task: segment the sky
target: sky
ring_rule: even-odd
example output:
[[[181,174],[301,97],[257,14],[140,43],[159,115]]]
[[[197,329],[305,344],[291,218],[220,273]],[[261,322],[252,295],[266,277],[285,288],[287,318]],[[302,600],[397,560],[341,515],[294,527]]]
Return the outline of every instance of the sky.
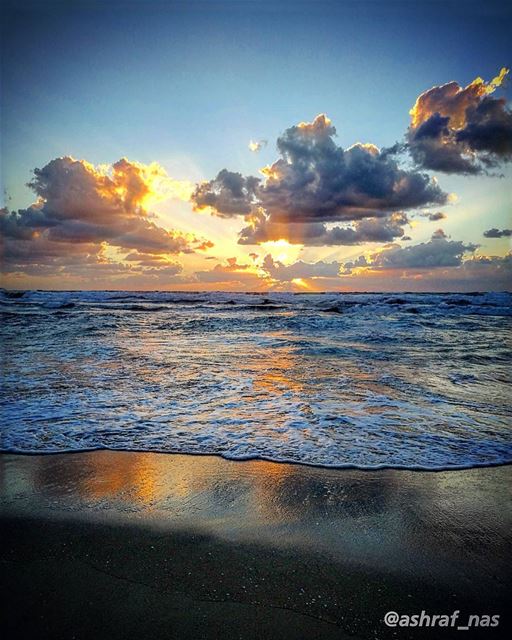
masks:
[[[3,208],[0,213],[2,286],[10,288],[296,291],[463,291],[512,289],[512,189],[512,123],[510,83],[512,9],[502,2],[395,2],[219,1],[159,2],[148,0],[7,2],[2,9],[1,103]]]

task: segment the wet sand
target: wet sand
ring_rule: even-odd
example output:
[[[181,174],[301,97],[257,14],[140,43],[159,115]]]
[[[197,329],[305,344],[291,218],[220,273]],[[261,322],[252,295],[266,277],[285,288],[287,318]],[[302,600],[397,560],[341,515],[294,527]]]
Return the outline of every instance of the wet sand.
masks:
[[[105,451],[44,456],[0,455],[1,487],[2,628],[9,638],[134,638],[219,639],[399,638],[506,637],[510,631],[511,590],[510,551],[512,516],[510,505],[512,466],[442,472],[329,470],[259,461],[231,462],[215,457]],[[460,625],[471,614],[500,614],[499,627],[458,631],[454,628],[387,628],[382,619],[390,609],[401,614],[449,614],[460,609]]]

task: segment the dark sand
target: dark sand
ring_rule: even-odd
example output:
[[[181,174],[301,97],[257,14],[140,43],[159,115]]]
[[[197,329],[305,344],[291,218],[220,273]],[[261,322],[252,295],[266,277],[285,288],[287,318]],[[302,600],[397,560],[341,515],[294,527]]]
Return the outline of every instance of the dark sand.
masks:
[[[96,452],[46,456],[0,455],[1,483],[2,633],[4,638],[71,639],[199,639],[462,638],[502,638],[510,633],[510,537],[512,518],[510,503],[512,466],[445,472],[327,470],[264,462],[230,462],[216,457],[128,453]],[[500,614],[499,627],[462,631],[451,628],[387,628],[382,619],[388,610],[406,613],[450,614],[458,608],[462,625],[470,614]]]

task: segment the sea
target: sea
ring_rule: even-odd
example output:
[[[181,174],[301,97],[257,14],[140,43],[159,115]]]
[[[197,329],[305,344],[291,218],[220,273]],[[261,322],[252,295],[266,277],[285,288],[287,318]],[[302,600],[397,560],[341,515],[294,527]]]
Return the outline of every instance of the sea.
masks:
[[[1,330],[1,451],[36,454],[104,449],[213,454],[236,460],[256,458],[330,467],[444,469],[500,464],[512,462],[511,360],[512,293],[437,294],[333,293],[322,294],[87,291],[61,292],[4,290],[0,292]]]

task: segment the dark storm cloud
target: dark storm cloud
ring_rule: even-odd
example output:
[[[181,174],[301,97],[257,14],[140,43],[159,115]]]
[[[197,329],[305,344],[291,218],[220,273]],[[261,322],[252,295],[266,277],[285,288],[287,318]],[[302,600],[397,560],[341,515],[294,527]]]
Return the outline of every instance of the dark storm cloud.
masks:
[[[409,133],[409,147],[412,157],[418,166],[431,170],[452,174],[474,175],[483,172],[482,164],[478,164],[462,150],[460,145],[450,138],[445,139],[433,138],[424,139],[419,141],[414,139],[414,133]]]
[[[512,159],[512,112],[507,109],[506,102],[503,98],[497,99],[487,96],[478,104],[470,107],[466,110],[466,126],[456,134],[457,142],[468,145],[472,151],[487,153],[492,158],[501,159],[509,161]]]
[[[503,68],[498,76],[486,84],[480,77],[464,88],[454,81],[441,86],[436,86],[420,95],[410,113],[412,118],[407,137],[409,150],[416,163],[423,168],[449,173],[476,174],[484,172],[512,159],[512,113],[508,107],[505,99],[490,97],[492,93],[500,86],[508,73],[508,69]]]
[[[449,133],[448,125],[450,120],[450,116],[443,117],[438,113],[434,113],[430,118],[422,123],[415,131],[415,139],[418,141],[426,139],[433,139],[443,135],[447,136]]]
[[[488,230],[484,231],[483,236],[487,238],[494,238],[511,237],[512,235],[512,229],[506,229],[500,230],[496,228],[493,228]]]

